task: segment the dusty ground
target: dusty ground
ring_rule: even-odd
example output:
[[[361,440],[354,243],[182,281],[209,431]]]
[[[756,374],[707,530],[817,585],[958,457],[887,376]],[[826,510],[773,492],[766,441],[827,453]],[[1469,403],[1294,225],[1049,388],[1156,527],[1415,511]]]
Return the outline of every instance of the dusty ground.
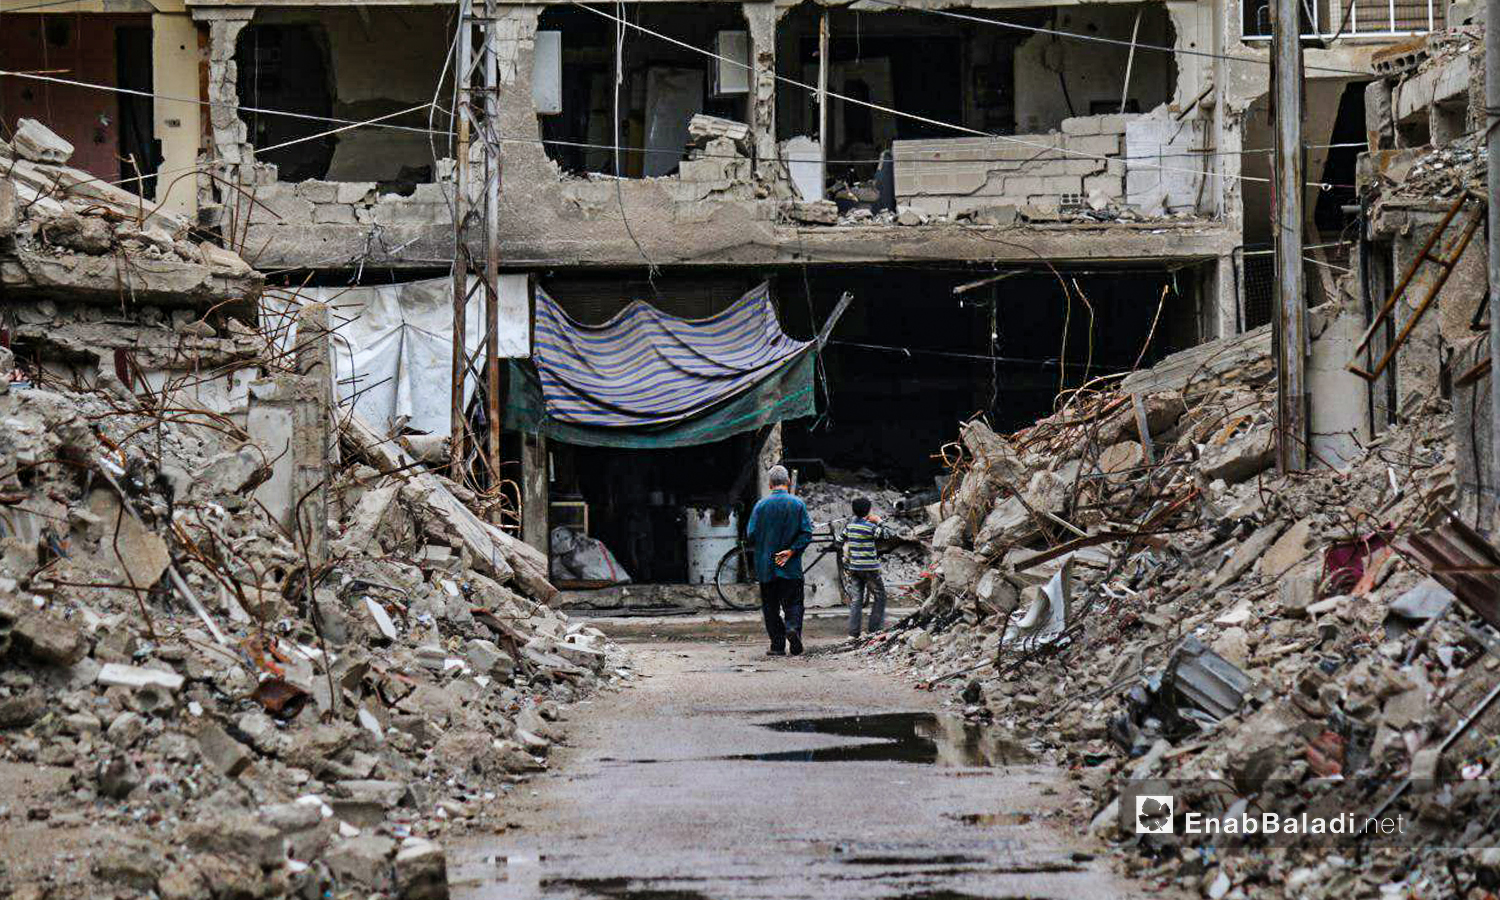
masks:
[[[906,898],[926,900],[1043,897],[1078,900],[1142,895],[1067,834],[1059,810],[1070,789],[1058,770],[1031,764],[991,768],[892,761],[760,761],[726,757],[867,743],[874,739],[775,731],[761,726],[778,720],[935,709],[938,700],[848,656],[817,652],[835,642],[832,637],[812,637],[807,658],[767,659],[761,637],[744,621],[723,621],[632,623],[612,630],[612,638],[631,641],[644,677],[635,686],[578,708],[569,723],[570,746],[553,752],[552,771],[513,795],[509,830],[471,841],[450,857],[456,898],[616,898],[622,900],[737,900],[741,898]],[[836,618],[809,623],[809,636],[837,634]]]

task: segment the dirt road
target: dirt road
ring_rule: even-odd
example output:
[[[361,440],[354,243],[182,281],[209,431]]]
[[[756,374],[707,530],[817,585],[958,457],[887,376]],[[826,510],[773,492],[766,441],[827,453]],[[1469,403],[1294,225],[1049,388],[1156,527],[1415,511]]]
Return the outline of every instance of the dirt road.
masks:
[[[643,677],[636,686],[584,706],[569,722],[570,747],[555,750],[549,774],[516,791],[510,799],[512,828],[472,841],[454,856],[455,898],[613,898],[617,900],[739,900],[743,898],[909,898],[913,900],[1042,897],[1079,900],[1141,895],[1068,837],[1054,815],[1069,790],[1059,772],[1032,764],[985,767],[971,764],[984,759],[1015,760],[1017,749],[991,735],[976,734],[957,720],[932,717],[936,699],[866,666],[861,658],[820,653],[785,659],[764,657],[762,642],[742,628],[692,636],[679,624],[669,639],[633,644]]]

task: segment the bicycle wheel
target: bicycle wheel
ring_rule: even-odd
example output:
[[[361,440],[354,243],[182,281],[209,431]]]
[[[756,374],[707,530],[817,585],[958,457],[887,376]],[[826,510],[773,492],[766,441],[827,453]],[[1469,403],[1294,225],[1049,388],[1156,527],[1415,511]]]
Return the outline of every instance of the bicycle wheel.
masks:
[[[715,574],[715,585],[717,596],[726,607],[737,610],[746,610],[755,608],[754,604],[739,602],[737,598],[742,594],[738,587],[745,582],[745,576],[753,571],[753,559],[749,549],[743,545],[738,545],[726,552],[719,562]]]

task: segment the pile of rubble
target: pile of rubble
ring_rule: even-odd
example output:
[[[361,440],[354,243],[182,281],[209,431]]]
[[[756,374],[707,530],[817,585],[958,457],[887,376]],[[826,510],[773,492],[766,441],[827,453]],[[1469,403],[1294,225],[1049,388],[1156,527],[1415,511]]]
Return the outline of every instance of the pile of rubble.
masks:
[[[321,896],[334,889],[428,897],[447,896],[441,837],[452,828],[491,815],[515,778],[543,768],[561,708],[594,685],[627,676],[602,634],[548,610],[545,580],[517,573],[542,564],[530,549],[471,515],[454,499],[458,488],[437,475],[404,473],[363,439],[345,443],[365,460],[336,473],[334,506],[345,509],[327,563],[309,574],[306,552],[254,497],[270,470],[264,452],[210,414],[173,416],[127,408],[117,396],[0,384],[0,515],[7,521],[0,567],[0,759],[68,770],[66,789],[40,806],[6,808],[10,830],[26,821],[123,831],[67,866],[45,858],[10,862],[11,896],[73,895],[91,876],[146,897]]]
[[[471,512],[485,499],[431,470],[332,400],[326,306],[288,354],[251,324],[262,277],[221,249],[202,250],[181,224],[142,213],[98,185],[68,184],[63,166],[24,158],[35,150],[17,140],[22,155],[0,187],[12,199],[0,249],[9,303],[1,314],[0,405],[0,817],[0,895],[30,898],[81,896],[208,898],[448,895],[444,838],[504,813],[503,795],[547,762],[566,704],[631,673],[601,632],[555,613],[543,555]],[[169,271],[211,273],[205,282],[149,281],[154,289],[131,296],[112,280],[113,312],[95,302],[86,259],[96,249],[114,271],[119,253],[153,279]],[[23,288],[36,262],[56,254],[71,275],[38,296]]]
[[[800,484],[797,492],[806,505],[816,528],[832,523],[839,532],[852,517],[852,501],[860,496],[871,500],[873,510],[882,517],[885,525],[899,537],[880,543],[883,576],[889,589],[899,590],[919,582],[927,573],[927,550],[921,539],[931,528],[925,522],[924,495],[914,495],[878,485],[872,473],[863,473],[857,478],[837,477],[843,473],[830,472],[827,479]]]
[[[11,144],[0,139],[0,238],[9,245],[0,260],[0,283],[12,297],[48,296],[62,290],[102,297],[130,296],[141,302],[170,296],[179,301],[202,301],[225,293],[249,298],[258,294],[263,280],[238,254],[214,243],[193,239],[187,221],[117,186],[66,165],[74,148],[35,120],[22,119]]]
[[[867,652],[887,654],[926,685],[955,692],[954,702],[1032,742],[1069,770],[1087,792],[1076,824],[1124,845],[1124,863],[1138,875],[1219,898],[1278,895],[1489,896],[1500,875],[1500,855],[1497,840],[1493,775],[1500,758],[1490,701],[1500,676],[1500,611],[1491,574],[1500,556],[1449,510],[1455,499],[1452,415],[1448,402],[1409,397],[1399,419],[1349,465],[1280,477],[1274,470],[1274,391],[1267,342],[1243,337],[1229,353],[1211,345],[1127,378],[1118,389],[1082,390],[1063,398],[1057,414],[1006,437],[975,421],[964,425],[951,492],[934,508],[933,572],[922,609],[869,642]],[[1261,841],[1232,851],[1136,834],[1128,807],[1135,785],[1173,785],[1179,817],[1185,805],[1226,821],[1258,809],[1292,814],[1335,800],[1348,812],[1403,814],[1425,834],[1410,846],[1335,850],[1304,841]],[[1404,778],[1425,790],[1398,791]]]

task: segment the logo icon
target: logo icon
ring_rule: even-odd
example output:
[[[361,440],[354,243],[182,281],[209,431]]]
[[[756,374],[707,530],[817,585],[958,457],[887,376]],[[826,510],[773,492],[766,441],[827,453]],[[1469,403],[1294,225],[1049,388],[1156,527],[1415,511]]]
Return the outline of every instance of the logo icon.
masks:
[[[1173,800],[1172,795],[1136,795],[1135,800],[1135,834],[1172,834]]]

